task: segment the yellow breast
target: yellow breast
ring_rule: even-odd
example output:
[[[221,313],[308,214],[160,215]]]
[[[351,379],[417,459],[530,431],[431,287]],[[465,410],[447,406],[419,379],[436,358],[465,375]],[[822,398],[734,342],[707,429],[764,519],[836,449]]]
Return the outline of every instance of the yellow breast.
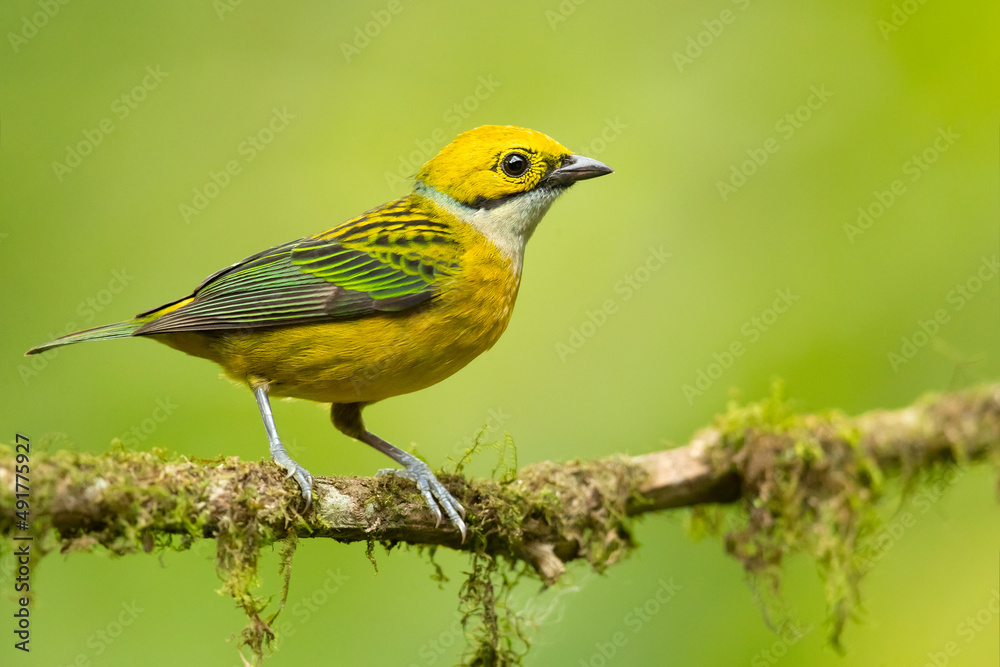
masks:
[[[425,388],[453,374],[498,341],[509,321],[520,283],[512,262],[478,231],[449,215],[462,249],[461,270],[447,280],[433,299],[407,311],[376,314],[354,319],[255,330],[177,333],[153,336],[172,347],[219,363],[231,378],[251,384],[266,380],[271,395],[338,403],[361,402],[369,403]]]

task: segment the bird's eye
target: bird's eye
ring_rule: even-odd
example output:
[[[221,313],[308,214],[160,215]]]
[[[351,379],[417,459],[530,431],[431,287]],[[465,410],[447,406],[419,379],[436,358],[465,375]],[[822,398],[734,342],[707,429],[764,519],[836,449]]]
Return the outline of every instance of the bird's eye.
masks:
[[[530,162],[527,156],[518,152],[512,152],[502,159],[501,166],[505,174],[511,177],[520,177],[529,169]]]

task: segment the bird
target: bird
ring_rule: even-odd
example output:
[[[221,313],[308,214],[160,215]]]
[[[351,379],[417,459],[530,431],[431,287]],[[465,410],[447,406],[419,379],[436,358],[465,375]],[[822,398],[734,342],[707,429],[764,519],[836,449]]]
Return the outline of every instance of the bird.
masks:
[[[141,313],[131,319],[66,335],[27,350],[28,355],[79,342],[136,337],[150,338],[185,353],[217,363],[227,376],[252,390],[263,421],[272,460],[297,482],[307,512],[312,500],[313,475],[289,456],[278,435],[269,397],[289,397],[331,404],[331,419],[337,430],[389,456],[401,467],[381,471],[414,481],[440,527],[443,513],[465,541],[465,510],[422,460],[368,431],[361,414],[365,407],[383,399],[420,390],[447,378],[494,345],[507,327],[520,286],[525,245],[554,201],[576,182],[609,174],[614,170],[598,160],[574,153],[542,132],[509,125],[485,125],[461,133],[417,171],[411,192],[325,231],[264,250],[211,274],[188,295]]]

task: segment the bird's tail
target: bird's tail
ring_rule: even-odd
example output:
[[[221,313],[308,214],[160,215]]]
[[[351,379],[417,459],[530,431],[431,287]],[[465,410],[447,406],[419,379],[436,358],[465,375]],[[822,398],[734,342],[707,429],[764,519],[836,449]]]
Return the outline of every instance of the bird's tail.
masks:
[[[131,336],[151,318],[146,317],[134,319],[89,329],[66,335],[32,348],[26,352],[26,356],[40,353],[56,347],[82,342],[122,338]]]

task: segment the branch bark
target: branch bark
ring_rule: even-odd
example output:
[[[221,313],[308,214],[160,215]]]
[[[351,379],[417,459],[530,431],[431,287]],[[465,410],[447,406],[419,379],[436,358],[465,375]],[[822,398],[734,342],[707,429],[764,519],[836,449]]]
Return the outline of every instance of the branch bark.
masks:
[[[930,396],[898,411],[877,410],[852,418],[839,415],[766,415],[776,407],[758,404],[718,418],[716,425],[700,430],[686,446],[633,457],[618,456],[592,462],[541,463],[520,469],[516,479],[505,483],[444,474],[441,479],[467,509],[472,536],[464,544],[451,526],[437,526],[412,484],[392,477],[363,478],[315,477],[314,506],[302,515],[297,487],[269,462],[245,462],[233,457],[210,461],[170,458],[159,450],[149,453],[116,450],[99,456],[65,451],[31,453],[31,517],[36,531],[52,531],[65,551],[100,544],[121,553],[151,547],[176,535],[188,540],[242,531],[252,533],[259,544],[291,536],[443,546],[509,556],[530,562],[548,582],[559,577],[567,561],[581,557],[606,566],[631,545],[626,517],[672,508],[735,502],[753,495],[760,466],[778,466],[779,453],[800,452],[802,442],[821,452],[849,451],[868,459],[884,474],[907,474],[935,465],[983,461],[1000,453],[1000,383],[959,392]],[[0,448],[0,533],[12,534],[19,529],[15,497],[15,453]]]

